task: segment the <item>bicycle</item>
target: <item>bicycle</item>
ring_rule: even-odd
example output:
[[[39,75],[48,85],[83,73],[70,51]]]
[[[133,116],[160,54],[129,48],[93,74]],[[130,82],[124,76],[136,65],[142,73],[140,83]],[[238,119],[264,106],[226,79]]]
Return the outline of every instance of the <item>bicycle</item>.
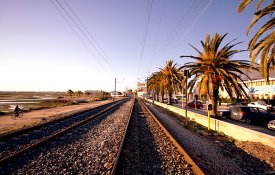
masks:
[[[14,112],[11,114],[11,118],[14,119],[18,118],[22,118],[23,114],[23,111],[18,111],[18,114]]]

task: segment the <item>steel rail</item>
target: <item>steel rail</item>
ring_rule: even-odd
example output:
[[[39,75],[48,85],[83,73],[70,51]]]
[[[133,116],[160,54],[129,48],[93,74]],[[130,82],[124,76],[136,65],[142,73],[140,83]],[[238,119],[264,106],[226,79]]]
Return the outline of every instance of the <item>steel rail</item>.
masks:
[[[12,154],[7,157],[4,158],[0,160],[0,165],[2,165],[8,161],[10,161],[16,158],[30,150],[31,150],[55,138],[64,134],[70,130],[71,130],[88,122],[95,119],[96,118],[114,109],[124,102],[125,102],[124,99],[123,101],[119,101],[119,102],[107,108],[88,118],[78,122],[56,133],[45,138],[34,144],[27,147]]]
[[[40,124],[26,128],[22,129],[9,133],[1,135],[0,134],[0,139],[1,141],[6,140],[12,137],[16,137],[14,136],[19,135],[23,133],[24,133],[41,128],[58,122],[61,121],[65,120],[74,116],[85,114],[91,111],[92,110],[96,110],[104,106],[110,105],[110,104],[122,101],[124,100],[119,100],[121,101],[112,102],[105,104],[92,108],[82,111],[79,112],[79,111],[76,112],[60,118],[56,119]]]
[[[119,148],[115,161],[114,166],[113,166],[111,174],[114,175],[116,174],[117,169],[119,162],[121,158],[122,151],[124,144],[128,129],[131,118],[133,114],[133,110],[136,103],[136,98],[133,102],[133,104],[132,104],[128,119],[126,126],[126,130],[125,128],[124,134],[122,138],[122,140],[120,144]]]
[[[139,100],[144,108],[147,110],[150,115],[156,122],[167,136],[169,139],[177,149],[179,152],[179,153],[183,155],[186,162],[192,166],[191,169],[196,173],[194,174],[203,175],[205,174],[201,169],[192,159],[188,154],[174,138],[169,132],[161,123],[157,118],[151,111],[144,103],[143,101],[139,99]]]

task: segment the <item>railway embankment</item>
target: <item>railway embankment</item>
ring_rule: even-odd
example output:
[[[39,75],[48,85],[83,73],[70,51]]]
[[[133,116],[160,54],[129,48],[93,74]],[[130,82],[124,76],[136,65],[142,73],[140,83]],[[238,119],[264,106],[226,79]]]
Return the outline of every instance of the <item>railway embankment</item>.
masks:
[[[260,132],[247,128],[234,124],[230,123],[225,120],[225,121],[219,120],[221,119],[210,118],[210,129],[219,132],[221,132],[237,140],[244,141],[246,141],[259,142],[269,146],[275,148],[275,137],[264,133]],[[208,127],[208,117],[204,115],[196,113],[191,111],[187,111],[187,116],[188,120],[191,120],[206,127]],[[167,105],[167,104],[154,101],[154,105],[156,105],[183,117],[185,117],[185,109],[182,109],[171,105]],[[151,100],[147,100],[150,102],[151,104]]]

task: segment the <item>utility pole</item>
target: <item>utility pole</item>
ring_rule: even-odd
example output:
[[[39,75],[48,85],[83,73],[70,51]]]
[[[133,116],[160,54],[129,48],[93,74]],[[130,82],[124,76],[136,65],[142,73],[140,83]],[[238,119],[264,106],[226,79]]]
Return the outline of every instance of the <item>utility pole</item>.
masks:
[[[189,73],[187,69],[185,70],[184,71],[184,75],[186,78],[186,80],[185,85],[186,83],[185,95],[186,101],[185,99],[186,105],[185,113],[186,121],[185,123],[187,127],[188,122],[187,113],[187,95],[188,97],[187,90],[187,85],[188,73]]]
[[[148,99],[148,77],[146,77],[146,88],[147,94],[146,95],[146,99]]]
[[[182,110],[184,107],[184,89],[182,85]],[[186,105],[186,107],[187,107],[187,106]]]
[[[115,85],[114,94],[114,98],[112,99],[115,99],[116,91],[116,77],[115,79]]]

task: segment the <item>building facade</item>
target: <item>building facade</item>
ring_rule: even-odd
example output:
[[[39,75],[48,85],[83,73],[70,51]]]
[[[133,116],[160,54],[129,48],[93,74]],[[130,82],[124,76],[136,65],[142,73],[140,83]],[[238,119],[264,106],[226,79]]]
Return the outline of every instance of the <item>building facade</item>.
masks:
[[[250,77],[250,79],[244,75],[241,75],[240,77],[244,82],[244,83],[240,81],[238,82],[244,86],[247,85],[246,92],[250,97],[252,99],[275,99],[275,69],[271,69],[270,72],[269,82],[268,82],[261,76],[259,71],[254,70],[250,69],[247,69],[242,71]],[[220,90],[220,93],[221,97],[225,98],[229,98],[228,94],[225,92],[221,92]]]
[[[147,93],[147,84],[142,82],[137,82],[137,96],[140,97],[146,97]]]

